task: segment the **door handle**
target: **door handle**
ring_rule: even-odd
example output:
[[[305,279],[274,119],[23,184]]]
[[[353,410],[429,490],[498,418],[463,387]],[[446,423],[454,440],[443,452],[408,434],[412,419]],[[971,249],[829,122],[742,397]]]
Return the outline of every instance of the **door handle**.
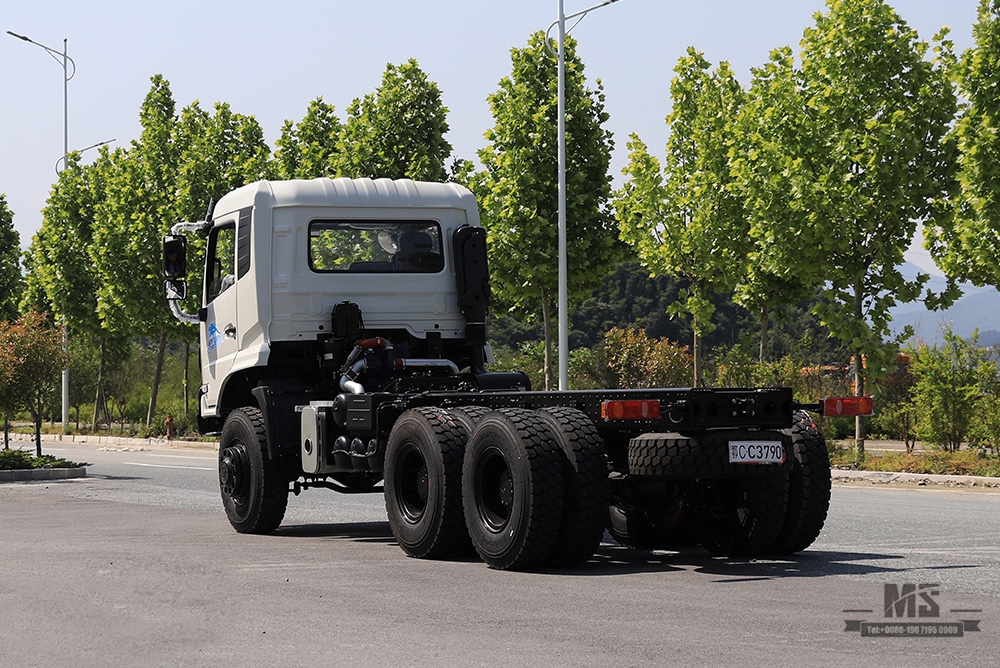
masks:
[[[224,331],[225,335],[229,338],[236,339],[236,327],[231,323],[225,327]]]

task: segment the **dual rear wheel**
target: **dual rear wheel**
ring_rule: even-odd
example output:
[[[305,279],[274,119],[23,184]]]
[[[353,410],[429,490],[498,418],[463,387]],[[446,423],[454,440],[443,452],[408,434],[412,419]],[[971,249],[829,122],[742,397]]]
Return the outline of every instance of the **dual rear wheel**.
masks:
[[[545,565],[566,566],[588,560],[602,540],[607,502],[607,466],[603,443],[584,414],[563,407],[533,411],[512,408],[490,411],[476,406],[456,409],[420,408],[405,412],[394,426],[387,447],[385,469],[387,514],[398,543],[410,556],[427,557],[461,556],[470,546],[492,568],[524,570]]]
[[[751,468],[727,462],[726,444],[732,437],[755,438],[755,433],[724,432],[695,440],[675,434],[648,435],[633,439],[629,448],[629,472],[640,479],[667,481],[683,493],[676,496],[685,502],[671,507],[684,508],[683,512],[651,512],[648,505],[616,497],[612,503],[609,530],[618,543],[639,548],[674,548],[700,543],[713,554],[719,556],[750,557],[791,554],[805,549],[816,540],[825,522],[830,500],[831,486],[830,466],[825,441],[808,412],[796,412],[792,429],[783,431],[789,461],[776,471],[762,465]]]

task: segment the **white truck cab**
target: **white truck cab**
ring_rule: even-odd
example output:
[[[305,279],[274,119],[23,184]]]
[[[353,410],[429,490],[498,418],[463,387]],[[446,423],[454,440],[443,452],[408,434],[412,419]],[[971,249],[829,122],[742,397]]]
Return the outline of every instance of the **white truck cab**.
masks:
[[[259,182],[244,186],[220,198],[208,223],[194,224],[208,233],[202,305],[198,318],[203,384],[200,399],[200,415],[207,419],[222,417],[227,409],[223,397],[228,383],[267,368],[273,356],[295,354],[332,334],[331,314],[339,303],[349,301],[360,307],[367,331],[403,333],[409,343],[465,340],[466,324],[456,287],[454,232],[463,227],[480,227],[474,195],[460,185],[416,182],[405,180],[323,179]]]

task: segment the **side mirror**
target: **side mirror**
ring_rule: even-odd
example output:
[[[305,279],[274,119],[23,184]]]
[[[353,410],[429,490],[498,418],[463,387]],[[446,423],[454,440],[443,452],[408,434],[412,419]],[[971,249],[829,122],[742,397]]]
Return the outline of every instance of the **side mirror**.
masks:
[[[169,301],[173,301],[184,300],[187,295],[187,288],[186,284],[183,280],[175,279],[167,279],[164,283],[164,297]]]
[[[186,274],[186,237],[177,235],[169,235],[163,238],[163,257],[162,266],[164,276],[169,279],[179,279],[182,284]]]

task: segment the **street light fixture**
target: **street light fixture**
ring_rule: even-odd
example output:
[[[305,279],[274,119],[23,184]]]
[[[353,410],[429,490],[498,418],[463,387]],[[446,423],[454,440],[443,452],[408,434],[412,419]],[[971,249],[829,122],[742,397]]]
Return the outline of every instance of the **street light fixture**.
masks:
[[[114,138],[93,144],[82,149],[74,151],[81,154],[86,151],[115,142],[117,140]],[[62,163],[64,167],[67,163],[68,155],[64,155],[58,159],[55,164],[55,171],[58,177],[60,170],[59,164]]]
[[[64,38],[64,43],[62,53],[27,37],[8,30],[6,34],[44,49],[54,60],[61,63],[63,70],[63,98],[64,126],[63,130],[64,148],[63,160],[64,164],[68,164],[68,83],[76,74],[76,64],[68,55],[68,39]],[[69,372],[68,364],[63,368],[61,388],[62,408],[61,414],[63,429],[69,425]],[[62,332],[64,353],[68,355],[68,332],[65,315],[62,319]],[[68,67],[72,64],[72,74]]]
[[[618,1],[609,0],[569,15],[564,15],[564,0],[557,0],[558,10],[558,19],[551,24],[546,31],[546,45],[548,49],[548,33],[558,24],[558,130],[558,308],[558,355],[559,391],[568,391],[568,276],[567,253],[566,186],[565,75],[565,38],[569,31],[565,28],[567,20],[579,17],[570,29],[574,27],[590,12]]]

